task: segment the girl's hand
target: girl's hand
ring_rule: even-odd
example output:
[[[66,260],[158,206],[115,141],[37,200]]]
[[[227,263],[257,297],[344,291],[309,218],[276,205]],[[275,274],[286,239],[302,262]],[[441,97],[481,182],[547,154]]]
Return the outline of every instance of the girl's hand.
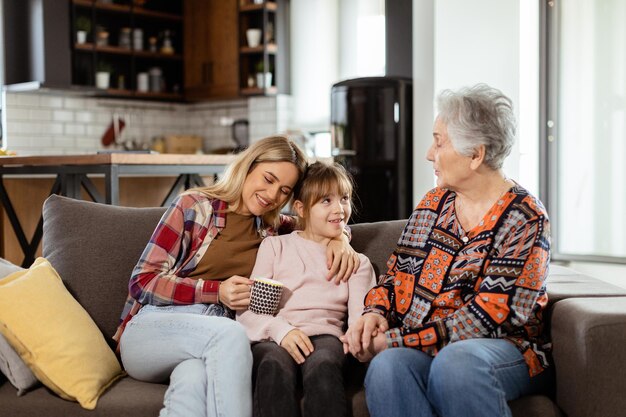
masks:
[[[334,281],[338,286],[342,281],[346,282],[351,275],[357,271],[360,265],[360,260],[357,252],[351,247],[347,237],[342,233],[340,238],[331,240],[327,247],[326,256],[327,254],[327,266],[329,269],[326,279],[331,280],[334,276]]]
[[[243,277],[235,275],[221,282],[219,289],[219,302],[232,310],[243,310],[247,308],[250,303],[250,290],[253,280]]]
[[[313,352],[314,348],[310,338],[299,329],[294,329],[289,332],[282,340],[280,344],[292,357],[297,364],[302,364],[305,360],[305,356],[309,356]]]

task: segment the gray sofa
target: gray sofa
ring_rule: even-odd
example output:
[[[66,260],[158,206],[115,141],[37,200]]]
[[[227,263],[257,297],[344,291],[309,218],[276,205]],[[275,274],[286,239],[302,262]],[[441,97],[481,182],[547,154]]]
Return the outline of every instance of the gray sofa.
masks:
[[[626,397],[622,391],[626,383],[626,298],[626,290],[558,266],[552,265],[548,284],[550,307],[547,319],[551,326],[557,380],[554,399],[544,396],[523,397],[510,403],[516,417],[548,416],[599,417],[626,415]],[[70,291],[92,317],[113,347],[112,336],[118,323],[119,315],[127,293],[127,282],[132,269],[162,213],[164,208],[127,208],[74,200],[53,195],[44,204],[43,254],[57,270]],[[4,416],[17,417],[26,416],[153,417],[158,415],[166,385],[140,382],[126,376],[102,395],[94,412],[85,410],[76,403],[62,400],[43,387],[37,388],[20,397],[7,381],[0,382],[0,413]],[[353,225],[353,247],[370,258],[378,273],[385,268],[385,263],[404,225],[404,220]],[[368,416],[361,385],[366,366],[351,360],[347,375],[348,391],[351,399],[353,416]]]

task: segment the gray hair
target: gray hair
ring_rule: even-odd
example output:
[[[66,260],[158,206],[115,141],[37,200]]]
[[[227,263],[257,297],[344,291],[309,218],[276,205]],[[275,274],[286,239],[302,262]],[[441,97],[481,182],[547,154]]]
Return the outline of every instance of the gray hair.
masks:
[[[484,84],[478,84],[472,87],[463,88],[457,91],[445,90],[440,93],[437,100],[440,120],[446,124],[449,139],[456,151],[465,156],[471,156],[480,145],[485,145],[485,164],[495,170],[500,169],[505,159],[510,153],[515,140],[516,124],[513,108],[512,101],[499,90]]]

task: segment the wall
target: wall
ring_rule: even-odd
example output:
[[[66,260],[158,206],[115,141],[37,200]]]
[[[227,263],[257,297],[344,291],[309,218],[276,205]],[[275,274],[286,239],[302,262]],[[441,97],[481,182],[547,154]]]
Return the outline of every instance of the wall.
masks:
[[[209,152],[214,149],[233,146],[230,123],[237,119],[249,119],[251,140],[284,131],[287,127],[289,98],[280,96],[191,104],[170,103],[104,99],[89,97],[35,93],[5,93],[6,132],[4,145],[20,155],[93,153],[101,149],[100,139],[115,114],[127,121],[119,141],[133,140],[139,143],[149,144],[153,137],[173,134],[194,134],[204,138],[204,151]]]
[[[520,56],[519,39],[520,21],[519,0],[474,0],[470,2],[462,0],[413,0],[413,73],[415,89],[414,96],[414,141],[415,147],[414,188],[416,201],[435,184],[430,164],[424,158],[432,139],[432,125],[435,115],[435,96],[443,89],[454,89],[482,82],[500,89],[513,100],[518,118],[520,97]],[[519,178],[519,140],[505,164],[505,172],[513,178]]]
[[[328,129],[330,110],[330,88],[337,81],[340,57],[337,42],[339,36],[338,29],[338,19],[337,0],[291,0],[291,48],[290,52],[291,62],[291,92],[293,96],[293,119],[299,126],[316,130]]]
[[[513,100],[517,119],[519,120],[520,82],[519,32],[520,28],[519,0],[474,0],[470,2],[462,0],[438,0],[435,4],[435,90],[436,94],[444,89],[454,89],[479,83],[485,83],[500,90]],[[505,171],[513,178],[519,178],[519,139],[505,164]]]

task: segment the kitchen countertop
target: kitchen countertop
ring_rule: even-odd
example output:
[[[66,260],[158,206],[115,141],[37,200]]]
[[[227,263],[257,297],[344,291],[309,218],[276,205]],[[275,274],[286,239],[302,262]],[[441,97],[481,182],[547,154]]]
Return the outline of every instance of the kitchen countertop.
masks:
[[[57,194],[79,199],[83,198],[83,190],[95,202],[110,204],[119,204],[120,175],[141,175],[150,176],[170,175],[175,177],[174,183],[161,205],[168,206],[181,189],[205,186],[202,176],[212,175],[215,179],[236,156],[211,154],[201,155],[132,153],[134,152],[47,156],[0,156],[0,203],[7,216],[24,255],[23,265],[31,265],[42,236],[42,225],[41,216],[31,240],[26,235],[10,197],[4,185],[4,176],[20,177],[43,174],[53,174],[56,178],[48,195]],[[104,175],[104,196],[89,178],[94,175]]]
[[[236,155],[229,154],[225,155],[215,154],[156,154],[125,152],[117,153],[88,154],[78,155],[60,155],[56,156],[52,155],[28,156],[4,156],[0,157],[0,166],[42,166],[65,165],[183,165],[227,165],[233,161]]]

